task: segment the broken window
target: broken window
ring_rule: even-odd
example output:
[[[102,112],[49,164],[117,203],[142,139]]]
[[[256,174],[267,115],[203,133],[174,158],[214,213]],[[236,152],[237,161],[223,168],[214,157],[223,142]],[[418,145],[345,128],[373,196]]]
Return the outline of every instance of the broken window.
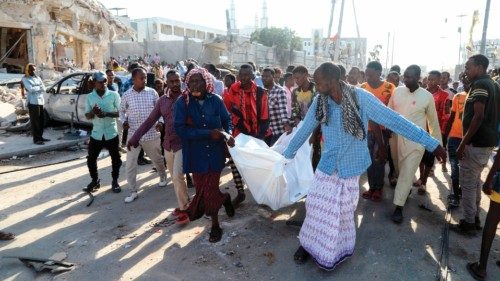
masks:
[[[23,73],[23,67],[29,62],[28,53],[27,29],[12,28],[0,27],[0,67],[5,69],[4,72],[13,73]]]

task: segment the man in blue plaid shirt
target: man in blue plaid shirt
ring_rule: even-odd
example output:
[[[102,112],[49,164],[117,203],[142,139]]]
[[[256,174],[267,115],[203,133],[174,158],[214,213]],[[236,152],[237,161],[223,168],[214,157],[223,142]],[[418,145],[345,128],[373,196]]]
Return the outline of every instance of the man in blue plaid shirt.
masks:
[[[268,100],[270,123],[270,127],[272,131],[272,135],[266,139],[267,145],[272,146],[284,132],[290,133],[292,129],[289,122],[286,105],[287,105],[286,93],[284,88],[274,82],[274,77],[275,71],[271,68],[265,68],[262,73],[262,79],[264,86],[268,91]]]

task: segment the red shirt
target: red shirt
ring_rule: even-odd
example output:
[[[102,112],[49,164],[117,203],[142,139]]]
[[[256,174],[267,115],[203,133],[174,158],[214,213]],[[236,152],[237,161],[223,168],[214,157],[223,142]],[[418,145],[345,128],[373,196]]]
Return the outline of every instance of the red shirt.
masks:
[[[435,107],[437,112],[438,120],[440,127],[442,133],[444,134],[449,116],[449,115],[446,111],[447,104],[449,103],[449,94],[441,89],[439,88],[436,92],[432,93],[433,97],[434,97]]]
[[[260,112],[261,112],[260,120],[257,120],[257,101],[256,103],[257,85],[252,81],[252,87],[248,90],[243,90],[241,87],[241,83],[238,81],[232,85],[228,92],[223,96],[223,100],[226,107],[231,116],[233,128],[233,136],[235,137],[241,132],[239,124],[242,124],[246,133],[255,137],[262,138],[270,134],[270,132],[263,132],[269,129],[260,127],[264,122],[269,121],[268,102],[267,90],[262,96],[262,104]]]

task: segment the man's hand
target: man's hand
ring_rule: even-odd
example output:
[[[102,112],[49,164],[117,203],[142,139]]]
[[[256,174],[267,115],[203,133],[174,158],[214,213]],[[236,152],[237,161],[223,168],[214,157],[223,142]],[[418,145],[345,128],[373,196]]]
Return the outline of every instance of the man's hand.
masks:
[[[456,152],[457,159],[462,160],[464,159],[465,155],[465,145],[461,143],[457,149]]]
[[[101,109],[96,103],[92,109],[92,112],[96,115],[98,116],[102,114],[102,110]]]
[[[107,113],[102,111],[101,111],[97,114],[95,115],[100,118],[105,118],[107,115]]]
[[[156,131],[161,132],[164,130],[164,124],[160,122],[158,122],[155,127]]]
[[[437,145],[439,146],[433,151],[433,154],[437,159],[440,163],[445,163],[446,161],[447,155],[445,150],[441,145]]]
[[[231,136],[226,142],[229,147],[234,147],[235,145],[235,139]]]
[[[210,134],[211,139],[215,141],[219,141],[223,139],[224,136],[223,135],[220,130],[215,129],[211,131]]]
[[[293,128],[288,124],[285,124],[284,127],[285,133],[288,135],[292,132]]]
[[[132,146],[133,147],[136,148],[139,146],[136,144],[135,145],[133,144],[129,141],[127,143],[127,150],[130,151],[131,151]]]
[[[124,130],[128,130],[130,127],[128,121],[125,121],[123,124],[123,128]]]

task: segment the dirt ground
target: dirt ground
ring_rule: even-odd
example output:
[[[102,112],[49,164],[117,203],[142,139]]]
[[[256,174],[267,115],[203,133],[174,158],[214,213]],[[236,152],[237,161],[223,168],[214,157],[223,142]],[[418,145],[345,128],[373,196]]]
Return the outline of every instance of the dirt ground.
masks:
[[[383,203],[376,203],[360,198],[355,217],[357,228],[357,242],[355,254],[331,272],[322,271],[311,261],[299,266],[293,262],[293,255],[298,245],[299,228],[286,225],[287,219],[300,220],[304,215],[304,202],[270,213],[268,208],[256,204],[247,189],[247,200],[236,212],[235,217],[229,218],[221,211],[221,222],[224,233],[221,243],[208,243],[209,219],[203,218],[182,227],[177,226],[168,217],[175,207],[176,201],[172,183],[162,189],[157,186],[158,178],[149,166],[140,166],[138,180],[143,189],[138,200],[127,205],[122,201],[127,194],[124,165],[121,170],[120,184],[124,190],[120,195],[110,192],[110,157],[98,161],[102,186],[90,207],[85,207],[89,199],[81,190],[90,180],[85,160],[86,150],[47,153],[28,158],[0,162],[0,229],[15,233],[17,238],[11,241],[0,242],[0,256],[13,255],[20,256],[47,257],[59,252],[67,253],[67,260],[77,265],[72,271],[56,275],[50,273],[36,274],[16,259],[0,259],[0,280],[279,280],[436,280],[441,252],[442,230],[445,212],[443,202],[448,193],[449,175],[444,176],[438,165],[434,176],[428,180],[429,197],[420,196],[414,191],[407,202],[404,212],[405,218],[401,226],[391,223],[393,190],[386,184]],[[465,238],[450,231],[449,242],[449,280],[472,280],[465,270],[465,263],[478,259],[481,237]],[[489,280],[499,280],[500,270],[493,262],[500,259],[500,230],[492,247],[488,271]],[[235,197],[231,173],[226,169],[221,180],[221,189]],[[490,201],[483,196],[481,217],[483,222]],[[18,171],[14,170],[67,160],[68,162]],[[367,189],[366,177],[362,176],[360,192]],[[454,223],[460,218],[460,210],[452,212]],[[430,210],[418,208],[422,201]]]

